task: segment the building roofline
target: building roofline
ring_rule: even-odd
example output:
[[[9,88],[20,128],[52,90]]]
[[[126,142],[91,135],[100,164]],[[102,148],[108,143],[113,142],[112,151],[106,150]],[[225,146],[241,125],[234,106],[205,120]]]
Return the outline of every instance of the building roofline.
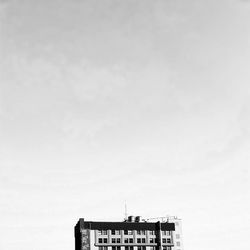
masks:
[[[159,223],[159,222],[115,222],[93,221],[85,221],[82,217],[81,219],[80,217],[79,222],[80,229],[101,230],[157,230],[158,228],[157,223]],[[165,222],[161,222],[160,224],[161,226],[161,230],[168,231],[174,231],[175,229],[175,224],[173,223]]]

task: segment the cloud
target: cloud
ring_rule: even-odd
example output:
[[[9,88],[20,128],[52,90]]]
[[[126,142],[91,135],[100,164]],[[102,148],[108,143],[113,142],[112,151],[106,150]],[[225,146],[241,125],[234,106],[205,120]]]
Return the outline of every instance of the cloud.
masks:
[[[74,94],[78,100],[88,101],[92,101],[110,97],[115,96],[116,93],[122,90],[122,88],[126,86],[126,81],[124,77],[118,68],[112,67],[114,68],[97,68],[89,66],[83,67],[81,63],[77,65],[71,65],[65,67],[65,78],[66,84],[70,85],[73,89]]]
[[[73,100],[73,102],[78,101],[91,101],[104,99],[110,97],[115,96],[116,92],[121,90],[126,84],[126,81],[121,70],[115,67],[111,68],[96,67],[85,62],[74,64],[70,64],[67,62],[60,62],[55,63],[44,58],[37,58],[29,59],[27,56],[20,54],[9,56],[2,64],[2,83],[1,88],[4,96],[4,91],[11,92],[11,96],[5,96],[5,101],[10,102],[9,98],[18,102],[22,94],[24,99],[19,108],[23,105],[25,105],[23,110],[27,110],[40,102],[42,98],[46,98],[49,102],[62,98],[61,99],[65,101]],[[48,106],[44,102],[45,107]]]

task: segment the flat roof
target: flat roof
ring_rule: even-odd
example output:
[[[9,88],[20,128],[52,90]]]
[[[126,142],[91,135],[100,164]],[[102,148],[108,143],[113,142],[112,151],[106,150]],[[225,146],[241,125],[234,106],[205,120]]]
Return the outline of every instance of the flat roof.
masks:
[[[110,222],[90,221],[86,221],[85,222],[83,218],[79,219],[80,229],[100,230],[156,230],[160,227],[157,224],[157,222]],[[162,222],[164,223],[160,223],[162,232],[163,231],[174,231],[175,229],[175,225],[174,223]]]

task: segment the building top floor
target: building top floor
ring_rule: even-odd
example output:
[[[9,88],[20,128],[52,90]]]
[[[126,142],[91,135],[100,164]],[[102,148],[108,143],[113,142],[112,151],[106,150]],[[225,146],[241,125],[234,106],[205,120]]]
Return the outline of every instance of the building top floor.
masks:
[[[158,230],[165,231],[174,231],[175,229],[175,223],[173,222],[151,222],[141,221],[137,222],[133,221],[113,222],[109,222],[91,221],[85,221],[82,217],[75,226],[80,230],[82,229],[97,230],[126,230],[124,231],[128,230],[145,231],[143,230],[150,231],[160,231]]]

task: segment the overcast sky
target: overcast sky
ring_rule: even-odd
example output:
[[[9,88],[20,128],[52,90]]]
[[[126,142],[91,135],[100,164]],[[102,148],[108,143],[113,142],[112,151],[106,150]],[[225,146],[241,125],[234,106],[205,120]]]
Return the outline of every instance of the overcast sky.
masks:
[[[183,218],[184,250],[232,250],[249,248],[250,194],[249,172],[250,152],[250,2],[245,0],[94,0],[0,0],[1,53],[0,59],[0,249],[17,250],[63,250],[74,249],[73,227],[80,216],[88,220],[122,220],[124,216],[124,203],[126,199],[129,214],[141,215],[145,218],[163,216],[169,214]]]

